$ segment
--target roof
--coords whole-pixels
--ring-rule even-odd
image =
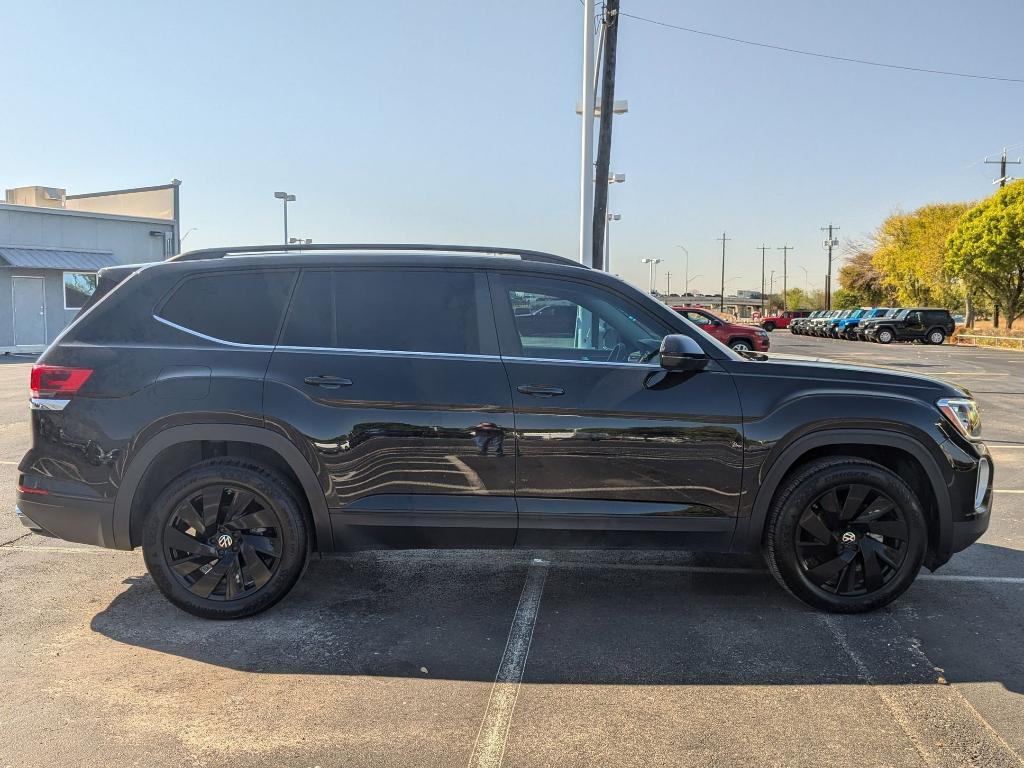
[[[5,266],[35,269],[50,269],[95,271],[104,267],[114,266],[118,263],[112,252],[56,248],[19,246],[0,246],[0,256]]]

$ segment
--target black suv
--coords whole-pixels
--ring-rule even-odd
[[[33,446],[19,465],[18,513],[28,527],[76,542],[126,549],[141,547],[155,583],[175,605],[203,617],[236,618],[266,609],[292,589],[311,553],[382,548],[673,548],[762,553],[776,579],[798,598],[827,611],[854,612],[882,606],[906,590],[923,564],[934,570],[985,532],[990,518],[992,466],[971,395],[951,384],[881,369],[733,352],[658,301],[614,277],[547,253],[466,246],[267,246],[192,252],[163,263],[102,270],[91,303],[40,358],[31,376]]]
[[[955,331],[955,323],[948,309],[921,307],[919,308],[902,308],[894,314],[866,321],[862,324],[863,334],[868,340],[886,344],[896,341],[920,341],[937,345],[941,344]]]

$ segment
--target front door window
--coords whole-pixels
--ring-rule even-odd
[[[526,278],[522,280],[509,280],[504,293],[513,310],[513,324],[518,345],[514,355],[534,358],[590,361],[643,363],[653,361],[657,356],[662,338],[672,331],[642,314],[638,310],[614,294],[574,283]]]

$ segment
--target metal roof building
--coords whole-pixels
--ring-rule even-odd
[[[8,188],[4,202],[0,202],[0,352],[38,353],[66,327],[95,287],[96,271],[106,266],[161,260],[180,251],[179,183],[176,179],[171,184],[68,196],[63,189],[47,187]]]

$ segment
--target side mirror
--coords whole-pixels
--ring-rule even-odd
[[[689,336],[681,334],[671,334],[663,338],[660,348],[660,363],[662,368],[669,371],[694,372],[702,370],[708,364],[708,357],[698,343]]]

